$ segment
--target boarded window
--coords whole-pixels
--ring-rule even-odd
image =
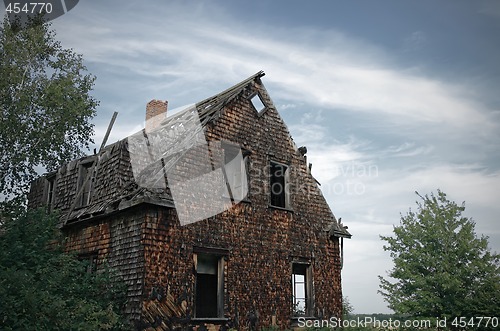
[[[285,208],[289,208],[289,204],[288,179],[288,166],[274,162],[270,162],[270,181],[271,201],[271,205],[277,207]]]
[[[196,287],[195,310],[195,318],[214,318],[223,317],[223,259],[219,256],[208,254],[195,254],[196,268]]]
[[[292,304],[293,312],[294,316],[308,316],[312,315],[313,308],[312,293],[312,270],[310,264],[300,263],[293,263],[292,268],[292,285],[293,297]]]
[[[93,162],[88,162],[80,164],[79,174],[78,191],[82,190],[79,199],[77,206],[81,207],[85,206],[89,204],[92,186],[92,168]]]

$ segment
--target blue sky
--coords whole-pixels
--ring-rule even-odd
[[[96,119],[96,141],[99,145],[114,110],[120,112],[109,141],[115,141],[137,131],[143,125],[145,105],[151,99],[167,99],[171,109],[198,101],[217,93],[261,70],[265,71],[264,83],[298,146],[307,145],[313,174],[321,183],[323,191],[334,213],[348,226],[354,237],[345,243],[345,265],[342,276],[344,294],[348,296],[357,313],[388,312],[386,305],[378,294],[378,276],[391,269],[391,258],[383,250],[379,235],[389,235],[402,214],[415,207],[416,191],[424,194],[441,189],[457,202],[466,201],[466,215],[475,219],[478,234],[489,235],[492,249],[500,252],[500,232],[497,219],[500,212],[500,93],[500,2],[493,1],[158,1],[82,1],[71,11],[52,23],[64,47],[72,48],[83,55],[89,71],[97,76],[94,94],[101,102]]]

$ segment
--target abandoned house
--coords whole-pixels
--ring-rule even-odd
[[[97,272],[106,265],[114,271],[114,280],[126,283],[128,301],[125,312],[137,329],[168,330],[194,326],[217,330],[232,328],[244,330],[274,325],[282,329],[293,327],[301,316],[307,318],[328,318],[341,315],[342,300],[341,279],[343,238],[352,237],[345,227],[337,221],[324,198],[307,162],[306,147],[297,147],[262,82],[262,71],[224,91],[170,116],[167,111],[167,101],[152,100],[146,107],[146,128],[137,134],[101,148],[92,155],[72,161],[33,182],[29,196],[29,208],[44,207],[60,211],[60,226],[65,236],[68,251],[75,251],[81,258],[89,259]]]

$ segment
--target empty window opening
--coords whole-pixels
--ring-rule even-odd
[[[46,203],[48,211],[52,211],[53,209],[54,202],[55,188],[55,183],[56,177],[54,174],[53,176],[47,177],[47,198]]]
[[[88,273],[92,274],[97,272],[97,265],[98,255],[96,251],[95,253],[85,254],[81,254],[78,256],[78,260],[83,261],[85,265],[85,271]]]
[[[224,146],[224,166],[226,181],[231,198],[236,203],[247,198],[248,192],[248,174],[247,170],[248,166],[248,156],[243,154],[242,150],[236,146],[226,145],[228,146]]]
[[[222,279],[222,267],[223,259],[217,256],[209,254],[196,254],[196,287],[195,310],[195,318],[212,318],[223,317],[222,302],[222,294],[223,288]]]
[[[261,113],[266,107],[259,93],[258,93],[251,97],[250,100],[253,106],[258,113]]]
[[[270,165],[270,181],[271,201],[271,205],[276,207],[287,208],[289,207],[289,203],[288,180],[288,167],[282,164],[271,162]]]
[[[88,162],[80,165],[79,180],[78,191],[82,190],[79,200],[78,206],[81,207],[88,205],[90,201],[91,190],[92,186],[92,168],[93,162]]]
[[[309,264],[298,263],[294,263],[292,267],[292,288],[293,294],[292,307],[294,316],[303,316],[310,315],[312,310],[312,275],[311,268]]]

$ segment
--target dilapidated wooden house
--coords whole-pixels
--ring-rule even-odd
[[[291,328],[300,316],[327,318],[340,315],[342,302],[341,277],[343,239],[352,237],[345,227],[337,221],[324,198],[307,162],[305,147],[297,148],[261,80],[265,73],[259,72],[234,86],[183,111],[166,117],[167,103],[153,99],[147,106],[147,124],[145,129],[137,134],[107,146],[94,154],[73,161],[33,182],[29,198],[30,208],[44,206],[61,211],[60,226],[66,237],[67,249],[92,262],[97,270],[106,264],[114,270],[116,280],[127,284],[128,303],[125,311],[137,329],[155,328],[165,330],[186,326],[204,326],[210,329],[235,328],[239,329],[275,325],[281,328]]]

